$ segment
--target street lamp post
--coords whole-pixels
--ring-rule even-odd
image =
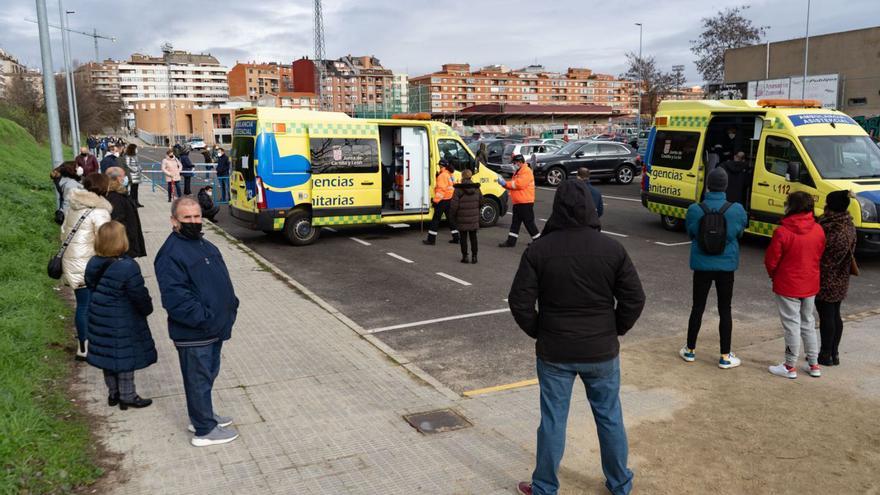
[[[173,147],[176,140],[176,117],[174,109],[173,93],[172,88],[171,63],[171,58],[173,47],[170,43],[167,42],[162,45],[162,49],[165,60],[166,67],[168,100],[170,125],[169,130],[170,134],[169,139],[169,146]]]
[[[71,85],[73,97],[71,101],[74,115],[74,122],[76,126],[76,130],[77,142],[81,137],[81,133],[78,109],[78,103],[76,93],[75,68],[71,66],[70,68],[71,74]],[[69,28],[69,14],[73,14],[76,12],[67,10],[65,18],[65,26]],[[70,44],[70,39],[68,34],[66,45],[69,58],[71,53]],[[78,148],[74,150],[78,153]]]
[[[62,40],[62,49],[65,71],[67,97],[69,120],[69,127],[71,138],[71,145],[75,151],[79,149],[79,137],[77,133],[77,128],[76,115],[74,109],[74,104],[75,96],[72,84],[72,75],[70,66],[69,37],[65,21],[66,17],[66,12],[63,6],[63,2],[59,0],[59,15],[61,24]]]
[[[638,86],[638,102],[637,125],[637,129],[641,130],[642,99],[643,73],[644,66],[642,58],[642,40],[643,28],[642,23],[635,23],[639,28],[639,48],[638,73],[639,77]]]
[[[802,85],[802,99],[806,98],[805,97],[805,91],[807,83],[808,56],[809,48],[809,25],[811,0],[807,0],[806,30],[805,35],[805,41],[804,64],[804,71]]]

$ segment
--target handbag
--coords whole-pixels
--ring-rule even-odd
[[[855,258],[855,254],[851,254],[850,259],[850,275],[853,276],[859,276],[860,274],[860,270]]]
[[[62,208],[63,198],[63,192],[60,187],[58,182],[55,182],[55,187],[58,194],[58,206],[54,213],[54,220],[56,224],[61,225],[63,224],[65,215]]]
[[[63,256],[68,246],[79,228],[88,215],[95,209],[90,207],[80,218],[74,226],[59,250],[49,261],[47,267],[47,273],[50,278],[56,279],[60,279],[63,273],[63,268],[62,264]]]

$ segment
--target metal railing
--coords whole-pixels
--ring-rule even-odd
[[[200,189],[209,185],[212,187],[212,199],[216,205],[223,205],[229,203],[229,176],[218,176],[212,163],[200,163],[194,165],[195,167],[192,172],[192,177],[190,183],[192,196],[196,196]],[[167,191],[168,182],[166,181],[165,176],[161,169],[161,163],[155,162],[142,162],[143,169],[142,173],[145,178],[150,181],[152,191],[159,189]],[[182,194],[184,190],[184,184],[185,172],[181,172],[180,186]],[[221,180],[224,184],[226,189],[225,199],[223,199],[223,191],[221,191]]]

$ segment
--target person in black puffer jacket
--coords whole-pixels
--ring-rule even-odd
[[[108,405],[113,406],[118,405],[124,410],[129,407],[142,408],[150,405],[152,400],[138,397],[134,382],[134,371],[148,367],[157,361],[157,353],[146,318],[153,310],[152,301],[137,263],[124,253],[129,250],[125,227],[117,221],[109,221],[98,229],[95,244],[96,255],[89,260],[85,272],[85,282],[92,294],[88,314],[88,328],[89,350],[86,362],[104,371],[105,382],[108,388]]]
[[[627,466],[628,447],[619,396],[620,376],[618,336],[623,335],[634,326],[644,307],[645,297],[638,274],[624,247],[614,240],[601,234],[599,219],[584,181],[565,181],[558,187],[554,200],[552,214],[540,236],[525,251],[508,297],[510,308],[515,320],[524,332],[536,340],[537,370],[540,387],[541,424],[538,430],[536,465],[531,482],[520,482],[520,493],[556,493],[559,487],[558,468],[564,449],[566,422],[574,380],[579,376],[584,383],[598,431],[602,466],[608,490],[615,494],[630,493],[633,475]]]
[[[471,180],[473,173],[468,168],[462,172],[462,182],[453,184],[454,190],[448,214],[453,223],[457,228],[460,234],[459,239],[462,256],[461,263],[477,263],[477,254],[478,250],[477,231],[479,229],[480,211],[482,196],[479,183],[475,183]],[[472,257],[468,259],[468,238],[470,238]]]

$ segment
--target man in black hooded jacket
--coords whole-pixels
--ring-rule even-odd
[[[518,488],[523,495],[556,493],[559,487],[558,470],[564,449],[568,411],[574,379],[579,376],[584,383],[597,427],[606,486],[612,494],[625,494],[631,491],[633,474],[627,467],[628,447],[619,397],[620,378],[618,337],[634,326],[644,307],[645,297],[638,274],[623,246],[600,232],[600,223],[590,195],[582,181],[564,181],[557,190],[552,213],[542,234],[524,253],[509,294],[509,304],[514,318],[523,331],[536,340],[537,370],[541,396],[541,422],[538,431],[536,464],[531,483],[521,482]]]

